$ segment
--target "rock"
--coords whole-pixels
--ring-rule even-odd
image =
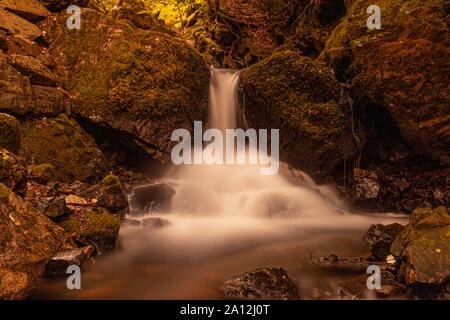
[[[0,183],[4,184],[8,187],[13,190],[21,191],[25,188],[26,178],[26,171],[24,165],[23,160],[12,153],[5,149],[0,149]]]
[[[449,164],[448,147],[450,140],[448,105],[448,89],[449,75],[441,73],[446,67],[450,50],[446,43],[448,30],[446,7],[446,0],[427,2],[419,2],[412,0],[397,2],[382,0],[376,3],[382,10],[381,30],[368,30],[366,24],[360,21],[367,19],[366,9],[374,3],[369,0],[348,2],[347,13],[330,37],[320,58],[335,69],[338,77],[344,81],[351,81],[355,103],[362,106],[369,106],[375,109],[386,109],[400,132],[401,136],[414,153]]]
[[[65,196],[59,196],[57,197],[50,198],[47,200],[50,200],[46,205],[44,213],[47,216],[51,218],[56,218],[61,216],[67,213],[66,208]]]
[[[4,185],[0,183],[0,299],[23,299],[27,297],[35,287],[41,274],[44,272],[45,266],[52,256],[62,247],[66,240],[64,230],[59,227],[48,219],[45,215],[28,202],[23,200],[12,192]]]
[[[369,265],[375,264],[380,266],[380,268],[384,268],[384,264],[380,263],[375,263],[364,258],[358,257],[341,258],[335,255],[326,256],[315,258],[311,260],[311,264],[316,268],[319,268],[332,271],[350,272],[359,273],[365,273]]]
[[[309,58],[292,51],[285,51],[277,53],[245,70],[242,77],[241,92],[245,99],[245,117],[250,128],[275,128],[280,129],[280,159],[295,167],[300,168],[316,178],[323,178],[330,174],[345,160],[356,154],[356,146],[350,123],[350,107],[341,98],[341,93],[338,83],[330,70],[321,64]]]
[[[10,34],[23,36],[25,38],[32,41],[36,39],[42,35],[42,31],[35,25],[20,17],[12,13],[7,11],[0,8],[0,29],[4,29]]]
[[[142,225],[145,227],[159,228],[170,224],[169,220],[165,219],[157,218],[147,218],[142,221]]]
[[[399,234],[403,230],[403,226],[397,223],[393,223],[388,225],[376,224],[371,225],[364,235],[363,238],[368,245],[374,258],[378,261],[385,261],[390,252],[391,245],[394,240]]]
[[[428,208],[423,208],[414,210],[410,218],[409,224],[404,228],[391,245],[391,253],[398,258],[399,270],[398,275],[399,279],[408,285],[423,284],[440,284],[449,280],[450,274],[450,217],[446,207],[439,207],[434,209]]]
[[[56,116],[61,113],[65,112],[65,97],[63,93],[58,89],[53,87],[49,87],[36,85],[32,85],[32,90],[34,102],[33,113],[37,116]]]
[[[380,190],[380,186],[375,180],[367,178],[363,178],[361,179],[356,181],[354,185],[355,191],[355,199],[358,200],[364,200],[375,199],[378,197]]]
[[[17,154],[19,150],[21,141],[21,129],[20,124],[16,118],[8,114],[0,113],[0,148],[3,148],[15,154]]]
[[[7,62],[24,75],[29,76],[30,82],[32,84],[44,86],[56,86],[56,77],[41,61],[34,57],[14,54],[11,54],[6,57]]]
[[[18,71],[8,64],[6,63],[6,59],[0,51],[0,111],[11,113],[17,115],[23,115],[30,110],[33,105],[32,96],[31,85],[28,79],[22,76]]]
[[[18,35],[14,35],[6,37],[4,47],[4,51],[8,53],[8,54],[29,55],[34,57],[38,57],[42,52],[42,51],[38,44],[34,41],[29,40],[22,36]]]
[[[141,222],[139,220],[133,219],[123,219],[121,223],[121,226],[141,226]]]
[[[95,200],[95,205],[108,209],[111,213],[116,214],[122,218],[126,216],[129,212],[129,208],[128,201],[121,184],[117,176],[112,175],[108,175],[96,185],[80,193],[83,196],[91,200],[91,202]]]
[[[67,268],[72,265],[75,265],[81,267],[85,261],[86,261],[91,257],[95,250],[93,246],[87,246],[83,248],[78,248],[66,249],[59,251],[54,255],[46,266],[45,271],[45,275],[67,275]]]
[[[246,273],[236,275],[229,278],[225,281],[221,290],[224,295],[228,298],[239,299],[250,298],[279,300],[295,300],[299,299],[298,291],[294,282],[288,275],[284,269],[278,267],[276,268],[267,268],[259,269]]]
[[[178,128],[192,129],[192,119],[206,121],[208,108],[208,89],[210,72],[199,54],[182,39],[163,34],[158,30],[140,30],[125,20],[117,20],[111,15],[103,14],[93,10],[83,9],[83,32],[66,32],[66,22],[68,15],[64,12],[43,22],[46,33],[45,38],[50,44],[50,52],[56,63],[55,71],[61,78],[65,89],[76,97],[72,104],[72,113],[94,125],[113,129],[135,144],[142,147],[150,155],[161,162],[169,163],[171,150],[176,143],[171,141],[171,133]]]
[[[131,201],[132,201],[134,207],[144,211],[166,211],[170,209],[171,204],[171,200],[176,191],[166,184],[157,184],[155,185],[148,185],[136,187],[133,190]]]
[[[30,21],[36,21],[44,19],[49,15],[49,11],[37,0],[0,0],[0,7],[3,5],[5,9],[14,13],[21,17]]]
[[[28,124],[29,127],[24,131],[24,136],[21,151],[21,153],[28,163],[33,164],[51,164],[54,168],[55,179],[62,182],[78,180],[81,181],[92,181],[96,182],[106,175],[108,168],[106,160],[91,136],[86,133],[75,120],[69,119],[64,113],[57,117],[49,119],[35,120]]]
[[[120,226],[120,219],[118,216],[111,214],[105,210],[96,213],[95,210],[88,210],[88,211],[70,215],[70,216],[61,221],[60,225],[69,233],[74,235],[83,241],[86,241],[94,246],[99,254],[112,250],[115,248]]]
[[[88,6],[91,1],[92,0],[41,0],[41,3],[49,10],[53,12],[58,12],[64,9],[65,9],[71,5],[76,5],[80,7],[88,7]]]
[[[55,168],[50,164],[45,163],[47,164],[36,165],[32,165],[27,167],[27,175],[28,179],[33,180],[34,180],[40,183],[44,183],[44,184],[54,179],[55,173],[54,174]]]

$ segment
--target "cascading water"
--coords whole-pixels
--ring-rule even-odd
[[[360,236],[373,223],[390,223],[403,220],[385,215],[372,217],[348,213],[339,197],[329,187],[316,185],[312,179],[300,171],[281,165],[278,175],[268,176],[261,175],[258,165],[205,165],[186,165],[175,169],[162,182],[169,184],[176,190],[170,213],[164,214],[148,211],[147,216],[157,216],[169,220],[170,224],[161,228],[148,228],[144,226],[121,226],[118,249],[112,254],[101,258],[93,265],[89,265],[83,269],[83,290],[66,290],[65,279],[44,281],[35,294],[36,298],[70,299],[199,299],[222,298],[218,289],[227,276],[261,267],[282,266],[295,278],[304,298],[311,298],[315,287],[328,289],[333,277],[318,274],[309,267],[310,255],[317,256],[333,253],[342,256],[355,256],[366,254],[367,250]],[[236,117],[238,108],[237,89],[240,76],[238,71],[211,69],[210,112],[210,126],[223,130],[237,127]],[[338,275],[341,280],[346,275]]]

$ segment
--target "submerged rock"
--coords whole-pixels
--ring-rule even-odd
[[[148,185],[136,187],[133,189],[132,198],[131,200],[134,206],[141,210],[146,211],[166,211],[170,209],[172,197],[175,195],[175,190],[169,186],[165,184],[158,184],[154,185]]]
[[[170,224],[169,220],[160,218],[147,218],[142,221],[142,225],[145,227],[159,228]]]
[[[44,272],[45,266],[51,258],[62,246],[66,241],[66,236],[64,230],[56,225],[30,203],[17,196],[4,185],[0,183],[0,299],[22,299],[27,297],[35,287],[40,276]]]
[[[279,267],[277,268],[265,268],[233,276],[229,278],[225,281],[221,292],[228,298],[235,298],[239,299],[248,298],[282,300],[295,300],[299,299],[299,296],[297,288],[293,280],[288,275],[284,269]]]
[[[391,244],[403,229],[403,226],[397,223],[387,225],[377,224],[371,225],[368,231],[364,234],[363,238],[368,245],[374,258],[378,261],[385,261],[390,253]]]
[[[46,266],[45,270],[45,274],[50,275],[65,275],[68,267],[72,265],[76,265],[80,267],[91,257],[95,250],[93,246],[87,246],[83,248],[70,248],[59,251],[53,256]]]
[[[423,208],[414,210],[410,218],[410,222],[401,232],[391,245],[391,252],[399,261],[399,270],[398,277],[408,285],[423,284],[442,284],[450,279],[450,217],[446,207],[439,207],[434,209],[428,208]]]

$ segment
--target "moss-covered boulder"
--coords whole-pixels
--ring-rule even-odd
[[[317,177],[323,177],[333,172],[335,168],[345,160],[353,156],[356,151],[350,124],[351,114],[348,106],[341,102],[339,86],[331,71],[321,64],[309,58],[292,51],[284,51],[276,54],[250,67],[243,73],[242,84],[242,91],[245,98],[245,116],[250,128],[280,129],[280,158],[290,164],[312,173]]]
[[[20,147],[21,139],[21,129],[20,124],[16,118],[8,114],[0,113],[0,147],[8,150],[16,154],[18,153]]]
[[[60,224],[65,230],[71,234],[75,234],[79,238],[88,242],[94,245],[100,254],[115,248],[116,240],[118,236],[120,225],[120,218],[116,215],[112,214],[105,210],[100,212],[96,212],[92,209],[91,211],[78,214],[73,214],[68,218],[62,221]]]
[[[46,163],[43,164],[27,166],[27,170],[28,178],[32,180],[35,180],[41,183],[46,183],[55,179],[55,169],[53,165]]]
[[[2,183],[14,190],[23,191],[25,186],[26,180],[26,172],[23,160],[11,152],[5,149],[0,149],[0,183]]]
[[[56,71],[62,79],[64,87],[77,98],[71,111],[90,122],[127,133],[138,143],[148,149],[149,153],[160,159],[168,161],[172,144],[170,137],[173,130],[182,127],[189,129],[193,126],[191,120],[207,120],[207,94],[209,79],[209,70],[200,55],[183,40],[157,31],[139,29],[127,19],[119,19],[112,14],[103,14],[93,10],[87,9],[82,11],[83,25],[80,30],[67,30],[66,24],[67,14],[63,13],[45,21],[46,38],[51,44],[51,52],[56,61]]]
[[[321,59],[337,70],[337,77],[352,81],[353,89],[353,96],[358,104],[387,110],[399,129],[403,138],[415,152],[435,160],[450,162],[448,154],[448,146],[450,142],[449,116],[449,85],[448,59],[450,52],[447,17],[448,3],[444,0],[423,1],[411,0],[396,1],[382,0],[375,3],[381,8],[381,29],[369,30],[365,24],[370,15],[365,10],[374,3],[369,0],[358,0],[356,1],[347,1],[347,15],[335,29],[321,55]]]
[[[28,163],[33,165],[46,164],[53,165],[55,178],[60,181],[71,181],[75,180],[93,182],[99,181],[107,172],[108,166],[104,156],[98,148],[93,138],[86,133],[75,120],[68,118],[64,113],[55,118],[36,120],[29,124],[28,128],[24,130],[24,134],[21,153]]]
[[[0,183],[0,299],[24,299],[30,294],[37,284],[40,275],[44,272],[45,266],[54,254],[63,246],[66,241],[66,236],[64,230],[52,222],[41,212],[30,203],[24,200],[15,194],[4,185]]]
[[[450,216],[446,207],[439,207],[434,209],[426,208],[416,209],[411,215],[409,224],[405,227],[392,244],[390,253],[399,258],[400,269],[399,270],[399,278],[409,285],[418,284],[441,284],[450,279]]]

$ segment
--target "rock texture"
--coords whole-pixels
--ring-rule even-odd
[[[52,256],[59,250],[66,240],[64,231],[52,222],[41,212],[29,203],[25,201],[12,192],[4,185],[0,183],[0,295],[0,299],[21,299],[25,298],[29,295],[36,285],[40,275],[44,272],[45,266]]]
[[[9,114],[0,113],[0,147],[8,150],[17,155],[20,147],[22,131],[18,120],[12,116],[8,115]]]

